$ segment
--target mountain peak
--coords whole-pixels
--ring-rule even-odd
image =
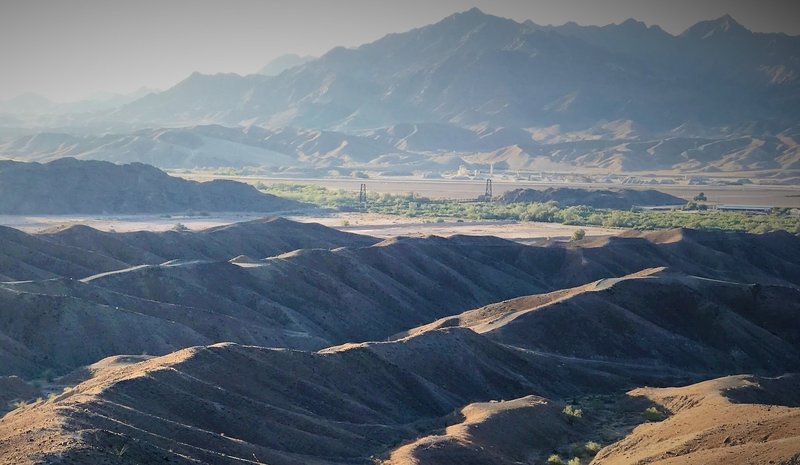
[[[628,18],[628,19],[618,25],[631,28],[646,29],[647,29],[647,25],[643,22],[637,20],[633,18]]]
[[[717,36],[737,34],[750,33],[748,29],[735,20],[731,15],[726,14],[716,19],[704,21],[698,23],[692,26],[684,32],[681,36],[699,39],[708,39]]]
[[[448,20],[463,22],[476,23],[481,22],[485,20],[494,16],[483,12],[483,11],[476,7],[474,7],[468,10],[456,13],[443,20],[444,21]]]
[[[459,14],[466,15],[475,15],[486,16],[486,15],[482,10],[477,7],[474,7],[461,13]]]

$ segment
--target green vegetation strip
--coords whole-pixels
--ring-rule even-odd
[[[403,194],[369,193],[365,212],[430,219],[451,218],[465,220],[499,220],[534,221],[581,226],[591,226],[645,230],[664,229],[680,227],[705,230],[740,231],[758,233],[779,230],[800,233],[800,216],[792,215],[785,209],[775,209],[770,214],[677,209],[666,211],[597,209],[586,206],[561,207],[556,202],[503,204],[486,202],[464,202],[433,200],[411,193]],[[340,211],[359,211],[358,194],[350,191],[329,189],[321,186],[296,184],[267,184],[259,183],[255,186],[264,192]]]

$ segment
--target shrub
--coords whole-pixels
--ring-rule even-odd
[[[662,421],[665,417],[664,413],[660,411],[657,407],[653,406],[647,408],[644,412],[645,420],[652,422]]]
[[[553,454],[549,456],[547,460],[547,464],[552,465],[564,465],[564,463],[560,456],[556,454]]]
[[[582,409],[578,408],[576,408],[572,405],[566,405],[562,411],[567,417],[572,418],[581,418],[583,415]]]
[[[23,408],[27,406],[27,402],[22,400],[20,400],[15,402],[14,401],[13,406],[16,410],[17,409]]]
[[[707,201],[707,198],[704,192],[701,192],[693,198],[694,201],[699,202],[703,201]]]
[[[578,241],[584,239],[585,235],[586,234],[584,229],[577,229],[572,233],[571,240],[572,241]]]
[[[184,232],[189,230],[189,228],[183,224],[181,223],[176,223],[173,227],[172,229],[175,231],[180,232]]]
[[[590,455],[594,455],[598,453],[602,448],[602,447],[599,443],[592,441],[590,441],[585,444],[584,448]]]
[[[342,220],[341,222],[341,226],[346,227],[350,225],[350,224],[349,220]]]
[[[581,465],[581,461],[579,457],[574,457],[568,461],[567,465]]]

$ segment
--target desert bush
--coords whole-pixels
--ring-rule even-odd
[[[172,227],[173,231],[182,232],[188,231],[189,229],[188,227],[181,223],[177,223]]]
[[[572,418],[580,418],[583,416],[583,412],[581,408],[576,408],[572,405],[566,405],[562,411],[567,417]]]
[[[581,459],[578,457],[572,457],[567,463],[567,465],[581,465]]]
[[[346,227],[350,225],[350,224],[349,220],[342,220],[341,222],[341,226]]]
[[[18,400],[20,401],[17,401],[12,404],[15,409],[18,409],[26,407],[28,405],[26,401],[22,400]]]
[[[585,235],[586,235],[585,230],[581,229],[577,229],[573,232],[570,240],[573,241],[578,241],[584,239]]]
[[[587,453],[592,456],[598,453],[602,448],[602,447],[599,443],[592,441],[590,441],[585,444],[584,448]]]
[[[662,421],[665,417],[664,413],[660,411],[656,406],[652,406],[647,408],[644,412],[644,416],[647,421],[653,422]]]
[[[564,465],[564,463],[560,456],[556,454],[553,454],[549,456],[547,460],[547,464],[552,465]]]

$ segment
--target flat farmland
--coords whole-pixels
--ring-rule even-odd
[[[565,182],[555,183],[505,180],[493,180],[493,194],[498,195],[511,190],[522,188],[542,189],[564,187],[591,189],[629,188],[634,189],[654,189],[689,200],[701,192],[705,193],[711,204],[741,204],[788,208],[800,208],[800,186],[759,185],[682,185],[678,184],[646,185],[611,183]],[[173,172],[170,174],[192,180],[205,181],[216,179],[230,179],[254,184],[259,182],[266,183],[312,184],[334,189],[342,189],[358,192],[361,184],[366,184],[368,192],[393,193],[402,193],[413,192],[422,196],[439,199],[473,199],[484,193],[485,180],[434,180],[405,178],[347,179],[325,178],[308,178],[292,179],[257,176],[234,176],[211,174],[199,172]]]

